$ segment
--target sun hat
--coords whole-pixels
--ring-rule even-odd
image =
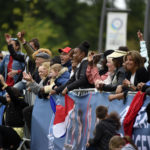
[[[117,58],[125,56],[127,53],[127,52],[119,50],[115,50],[115,51],[106,57],[111,58]]]

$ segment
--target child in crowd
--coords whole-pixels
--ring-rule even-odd
[[[110,140],[109,145],[109,149],[112,150],[138,150],[136,146],[133,142],[131,138],[129,136],[121,137],[117,135],[115,136],[113,136]]]
[[[50,74],[51,78],[50,81],[50,85],[44,86],[43,91],[44,89],[44,93],[49,93],[51,90],[56,88],[62,85],[66,84],[70,77],[70,73],[68,72],[68,68],[60,66],[62,65],[60,64],[55,64],[51,66],[50,70]]]
[[[109,141],[111,138],[112,137],[117,134],[118,129],[119,131],[120,125],[120,120],[119,115],[115,112],[111,112],[113,113],[108,114],[108,110],[107,107],[103,106],[98,106],[96,109],[96,118],[98,118],[100,120],[98,124],[96,126],[94,133],[94,138],[89,140],[89,142],[87,144],[87,150],[94,149],[94,148],[97,149],[108,150],[108,145]]]
[[[21,94],[16,88],[8,86],[5,82],[3,77],[4,76],[0,75],[0,85],[4,91],[5,89],[7,93],[6,96],[7,97],[0,96],[0,102],[6,106],[4,114],[4,121],[3,125],[0,125],[0,150],[4,149],[3,148],[12,150],[16,150],[20,143],[23,136],[23,129],[24,125],[23,116],[22,110],[29,105],[24,101],[24,97]]]

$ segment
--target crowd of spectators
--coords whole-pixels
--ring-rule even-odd
[[[140,41],[140,51],[130,50],[126,47],[122,46],[115,50],[105,50],[104,53],[99,53],[95,51],[90,51],[90,42],[84,41],[74,48],[67,47],[58,49],[59,56],[52,57],[52,53],[49,49],[41,48],[38,39],[34,38],[27,42],[24,36],[24,32],[17,32],[17,38],[12,38],[10,34],[5,34],[6,42],[8,46],[9,55],[4,56],[0,51],[0,90],[6,92],[6,95],[0,97],[0,102],[6,106],[6,108],[3,117],[3,123],[0,127],[0,150],[4,148],[7,149],[16,149],[21,141],[24,124],[26,123],[30,132],[31,130],[31,122],[35,96],[37,96],[42,99],[49,99],[50,95],[56,94],[60,94],[64,95],[73,90],[76,89],[97,88],[100,92],[104,91],[115,92],[109,95],[109,101],[122,99],[125,100],[128,94],[128,91],[141,91],[150,94],[150,72],[149,60],[145,41],[141,32],[137,34]],[[107,114],[107,108],[101,106],[96,109],[96,116],[102,121],[96,126],[94,139],[90,139],[87,144],[88,150],[92,146],[105,146],[99,149],[108,149],[110,144],[110,149],[114,149],[115,141],[122,141],[122,144],[115,148],[123,147],[125,144],[125,140],[118,136],[111,139],[116,133],[120,126],[118,115],[114,113],[110,114]],[[33,101],[32,105],[24,99],[26,92],[30,92],[36,95],[29,98],[29,101]],[[21,44],[24,48],[27,54],[21,53]],[[149,112],[149,106],[146,111]],[[111,143],[106,145],[102,143],[109,143]],[[103,140],[99,140],[101,136]],[[99,114],[103,112],[103,115]]]

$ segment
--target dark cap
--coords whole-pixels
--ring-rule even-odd
[[[46,59],[50,59],[50,55],[46,54],[48,53],[41,52],[37,54],[36,57],[38,57]]]
[[[59,53],[63,52],[68,53],[70,52],[71,48],[70,47],[66,47],[63,49],[58,49]]]

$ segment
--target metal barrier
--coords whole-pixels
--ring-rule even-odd
[[[18,149],[16,150],[30,150],[26,145],[26,144],[24,143],[29,142],[32,140],[25,138],[21,139],[23,140],[20,145]]]

